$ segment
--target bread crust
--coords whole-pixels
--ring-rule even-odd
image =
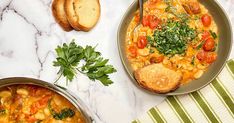
[[[96,1],[98,5],[98,9],[96,14],[97,14],[96,18],[92,26],[90,27],[86,27],[83,25],[79,23],[78,22],[78,26],[81,30],[86,31],[86,32],[91,30],[97,23],[100,17],[101,9],[99,0],[96,0]],[[80,0],[74,0],[75,4],[78,4]],[[80,18],[79,13],[76,13],[78,17],[79,18]],[[74,10],[77,11],[76,9],[77,9],[75,5],[75,7]]]
[[[98,10],[96,14],[97,14],[97,18],[94,20],[94,24],[90,27],[86,27],[83,25],[79,23],[79,18],[81,18],[81,16],[78,16],[81,14],[77,13],[76,6],[78,3],[79,5],[79,0],[66,0],[65,5],[65,10],[66,16],[70,24],[74,29],[78,31],[80,30],[88,32],[89,31],[96,25],[100,17],[100,4],[99,0],[96,0],[96,1],[98,4]]]
[[[53,0],[52,7],[52,13],[55,19],[55,20],[61,27],[64,31],[69,31],[73,30],[72,26],[71,26],[66,17],[65,11],[64,11],[65,9],[64,8],[65,0]]]
[[[66,17],[68,20],[68,21],[73,28],[78,31],[80,30],[78,26],[79,19],[74,10],[74,0],[65,0],[64,8],[65,10]]]
[[[180,81],[182,80],[182,76],[178,78],[180,79],[176,80],[178,81],[174,81],[173,86],[169,87],[165,90],[156,90],[155,88],[151,87],[150,88],[147,84],[147,81],[143,80],[141,76],[142,72],[141,70],[145,68],[144,67],[142,68],[138,69],[134,72],[134,76],[137,81],[138,85],[143,88],[152,92],[159,93],[159,94],[163,94],[171,92],[175,90],[179,87],[180,87],[180,83],[181,85]],[[151,79],[155,79],[153,78],[148,78],[149,80]],[[150,65],[146,66],[145,67],[149,67]]]

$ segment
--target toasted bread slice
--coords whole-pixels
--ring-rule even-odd
[[[80,30],[78,25],[79,19],[74,10],[74,1],[76,0],[65,0],[64,9],[65,9],[66,17],[68,20],[68,21],[73,28],[78,31]]]
[[[68,31],[74,30],[73,29],[68,21],[66,17],[64,6],[65,2],[65,0],[54,0],[52,4],[52,12],[55,19],[57,23],[61,26],[63,30]]]
[[[84,31],[88,31],[94,27],[98,21],[100,16],[100,5],[99,0],[67,0],[65,4],[65,12],[66,12],[69,23],[71,24],[73,28]]]
[[[152,64],[139,69],[134,72],[134,75],[139,85],[148,90],[158,93],[167,93],[176,89],[180,86],[180,82],[182,78],[182,76],[181,74],[174,71],[165,67],[161,64]]]

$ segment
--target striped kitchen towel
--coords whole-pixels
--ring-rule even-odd
[[[221,123],[219,122],[228,123],[234,123],[234,60],[229,60],[224,68],[218,77],[210,84],[204,88],[200,90],[186,95],[172,96],[167,97],[165,101],[157,106],[151,109],[144,115],[138,119],[132,122],[135,123],[162,123],[166,122],[171,123],[178,123],[182,122],[187,123],[208,123],[206,122],[215,123]]]

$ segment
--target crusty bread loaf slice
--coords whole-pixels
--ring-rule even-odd
[[[66,17],[68,20],[70,24],[75,30],[79,31],[80,30],[78,26],[79,24],[78,25],[79,19],[74,10],[74,0],[65,0],[64,8],[65,8]]]
[[[65,0],[54,0],[52,4],[52,12],[54,17],[56,21],[63,29],[63,30],[68,31],[74,30],[73,29],[68,21],[66,17],[64,6],[65,2]]]
[[[71,24],[73,28],[84,31],[88,31],[94,27],[98,21],[100,16],[100,5],[99,0],[66,0],[65,7],[65,12],[66,12],[69,23]]]
[[[139,69],[134,72],[134,75],[139,85],[148,90],[158,93],[167,93],[176,89],[180,86],[180,82],[182,78],[182,76],[181,74],[174,71],[165,67],[161,64],[152,64]]]

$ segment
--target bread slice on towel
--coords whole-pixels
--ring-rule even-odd
[[[65,5],[65,11],[69,22],[73,28],[77,30],[88,31],[92,29],[95,26],[99,19],[100,15],[100,5],[99,0],[66,0]]]
[[[66,17],[64,6],[65,2],[65,0],[53,0],[52,7],[52,12],[55,19],[57,23],[61,26],[63,30],[68,31],[69,31],[73,30],[72,26],[71,26]]]
[[[152,64],[147,66],[146,66],[135,71],[134,74],[135,77],[140,86],[141,86],[146,89],[157,93],[167,93],[176,89],[180,86],[180,82],[182,78],[182,76],[181,74],[174,71],[165,67],[161,64]]]

